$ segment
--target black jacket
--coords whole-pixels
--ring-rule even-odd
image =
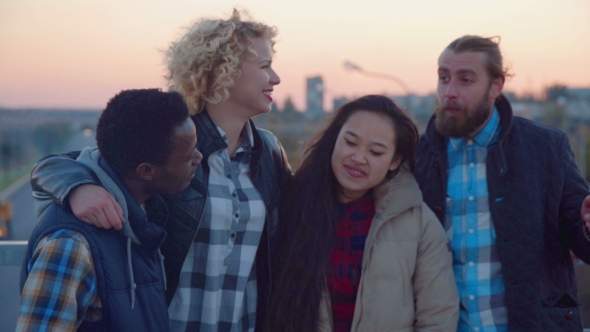
[[[590,241],[587,236],[580,214],[583,199],[590,193],[586,182],[579,171],[566,135],[561,131],[518,117],[513,117],[511,106],[504,96],[500,96],[495,102],[500,115],[501,134],[498,143],[488,151],[486,166],[490,211],[497,236],[497,243],[505,284],[505,303],[508,308],[509,331],[582,331],[576,283],[570,249],[585,262],[590,264]],[[423,193],[424,200],[443,223],[445,217],[448,164],[446,150],[446,139],[435,129],[433,116],[420,140],[417,155],[415,176]]]
[[[194,178],[189,187],[179,194],[163,197],[169,210],[170,217],[166,225],[167,237],[160,249],[165,257],[165,265],[168,283],[166,295],[169,304],[178,286],[181,268],[190,246],[197,233],[204,210],[208,187],[209,168],[207,162],[209,156],[214,152],[227,147],[226,143],[219,134],[214,123],[205,110],[204,111],[192,117],[197,129],[198,149],[203,155],[203,161],[198,167]],[[251,180],[263,199],[267,212],[265,225],[256,258],[258,296],[257,311],[257,330],[262,328],[268,309],[268,302],[271,285],[271,254],[276,253],[278,217],[278,209],[283,187],[291,175],[291,169],[281,144],[271,132],[261,129],[256,129],[250,120],[253,129],[254,145],[250,159]],[[83,165],[72,160],[77,154],[71,153],[60,156],[49,156],[38,162],[33,169],[31,179],[34,195],[49,194],[53,200],[63,206],[66,202],[64,200],[72,189],[79,185],[89,183],[100,184],[91,171]]]

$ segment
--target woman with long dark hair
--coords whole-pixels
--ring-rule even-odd
[[[281,243],[277,262],[277,279],[271,297],[269,331],[455,331],[458,318],[459,303],[451,265],[451,256],[444,231],[434,214],[422,201],[422,195],[412,175],[418,132],[412,120],[388,97],[370,95],[351,101],[337,110],[324,131],[320,132],[306,151],[301,164],[287,188],[282,210]]]

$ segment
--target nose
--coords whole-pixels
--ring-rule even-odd
[[[358,164],[364,163],[366,160],[365,156],[363,152],[363,151],[358,150],[354,152],[351,157],[352,161]]]
[[[447,99],[452,100],[458,98],[458,90],[457,85],[455,82],[455,80],[451,80],[446,86],[445,92],[445,96]]]
[[[271,69],[270,78],[270,82],[272,85],[276,85],[280,84],[281,81],[280,78],[277,73],[276,73],[274,69]]]
[[[193,159],[193,166],[198,166],[201,162],[203,158],[203,156],[201,152],[197,149],[195,147],[195,157]]]

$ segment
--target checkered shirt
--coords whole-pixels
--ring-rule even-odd
[[[460,298],[460,317],[458,327],[458,332],[491,332],[508,331],[507,310],[504,303],[504,294],[505,290],[501,264],[497,249],[495,231],[489,208],[486,169],[487,151],[497,142],[500,131],[498,111],[494,108],[491,119],[473,139],[457,138],[449,138],[447,148],[449,167],[445,227],[452,248],[454,273]]]
[[[327,284],[331,297],[332,311],[334,326],[333,332],[351,331],[357,294],[362,272],[362,261],[366,239],[375,213],[373,196],[369,193],[354,201],[339,205],[341,217],[337,227],[335,245],[330,257],[331,274],[328,275]]]
[[[27,266],[29,273],[23,289],[16,330],[21,331],[45,330],[52,331],[74,331],[83,321],[92,322],[97,321],[102,318],[102,307],[97,290],[97,281],[87,240],[78,232],[67,229],[60,229],[43,238],[36,247],[33,255]]]
[[[206,162],[210,168],[208,192],[205,209],[199,229],[182,267],[178,288],[169,307],[172,331],[254,331],[256,318],[257,292],[255,258],[266,218],[266,210],[263,200],[250,179],[250,153],[254,142],[251,126],[247,124],[241,134],[242,144],[230,159],[226,148],[211,154]],[[227,143],[227,138],[222,128],[216,128]]]

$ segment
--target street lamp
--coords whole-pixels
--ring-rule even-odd
[[[411,94],[410,93],[410,89],[401,79],[394,75],[383,73],[368,71],[350,61],[345,61],[343,65],[348,69],[357,71],[364,75],[374,77],[392,80],[402,87],[407,95]]]

